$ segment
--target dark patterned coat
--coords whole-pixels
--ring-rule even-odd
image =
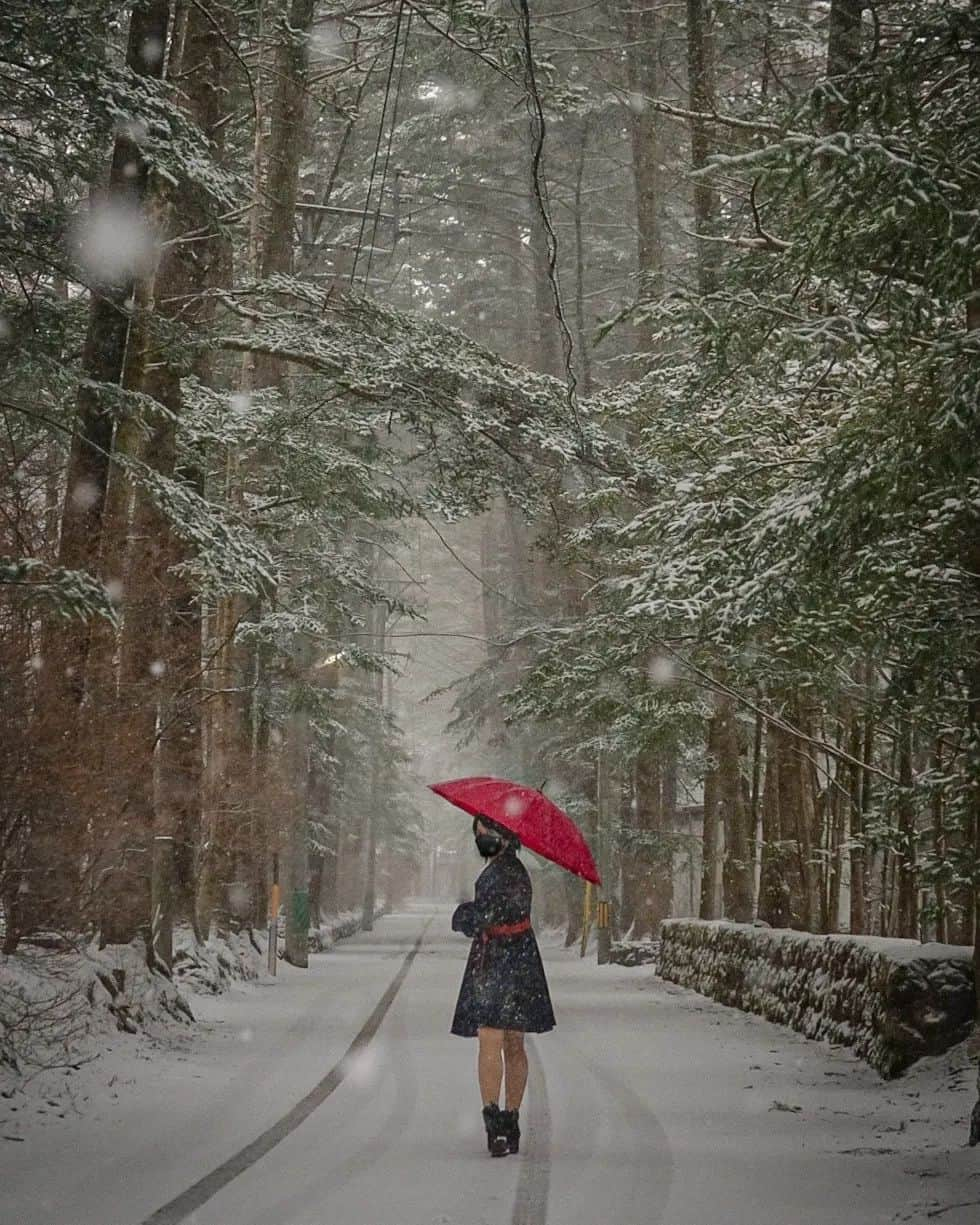
[[[482,940],[482,933],[488,926],[513,924],[529,917],[532,892],[530,878],[514,849],[506,849],[488,863],[476,882],[474,901],[462,903],[452,916],[452,929],[473,938],[450,1032],[458,1036],[475,1037],[480,1026],[539,1033],[554,1029],[555,1020],[540,954],[533,930]]]

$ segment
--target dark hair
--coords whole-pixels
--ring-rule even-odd
[[[521,845],[519,837],[512,831],[483,814],[477,814],[473,817],[472,828],[474,836],[477,831],[476,827],[478,822],[485,826],[487,830],[499,836],[502,840],[505,846],[511,846],[517,849]]]

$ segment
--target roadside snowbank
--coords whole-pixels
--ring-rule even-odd
[[[44,1102],[57,1113],[77,1094],[78,1074],[85,1065],[130,1045],[128,1057],[142,1057],[138,1052],[168,1045],[196,1020],[202,998],[225,994],[237,983],[271,981],[266,974],[266,935],[241,932],[197,942],[190,926],[175,930],[173,977],[148,969],[142,941],[99,949],[96,943],[58,952],[23,944],[15,955],[0,956],[0,1095],[8,1105]],[[315,947],[323,952],[360,929],[361,912],[334,916],[320,927]],[[131,1035],[131,1041],[118,1040],[116,1035]]]
[[[264,939],[253,933],[231,933],[223,937],[212,937],[202,944],[196,940],[190,928],[181,928],[175,933],[173,970],[175,979],[180,985],[197,994],[219,994],[227,990],[233,982],[254,981],[262,975],[266,958]]]
[[[147,968],[142,942],[99,950],[97,945],[55,952],[23,945],[16,954],[0,957],[0,1100],[0,1119],[5,1135],[10,1129],[10,1121],[37,1112],[63,1118],[77,1108],[78,1094],[89,1078],[85,1067],[126,1050],[138,1054],[189,1030],[195,1017],[184,994],[170,979]]]
[[[52,951],[23,946],[18,953],[0,958],[0,1066],[8,1076],[28,1076],[45,1068],[69,1064],[84,1056],[85,1040],[116,1030],[135,1033],[153,1026],[194,1020],[186,999],[168,978],[149,970],[141,941],[127,945],[100,949],[94,944],[72,951]]]
[[[340,940],[356,935],[362,929],[363,911],[359,909],[355,911],[348,911],[327,917],[315,928],[311,927],[309,936],[311,952],[327,952]],[[380,918],[387,912],[387,903],[380,903],[375,909],[375,920]]]

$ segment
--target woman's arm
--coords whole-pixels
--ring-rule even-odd
[[[475,913],[475,902],[470,901],[459,904],[452,915],[451,926],[452,930],[460,932],[470,938],[476,935],[478,928]]]
[[[514,922],[528,913],[530,908],[530,891],[525,874],[519,865],[505,862],[493,865],[478,878],[475,889],[474,916],[479,928]]]
[[[477,936],[483,929],[500,921],[500,893],[489,881],[492,874],[484,872],[477,881],[474,901],[463,902],[457,906],[452,916],[451,925],[453,931],[457,931],[470,938]]]

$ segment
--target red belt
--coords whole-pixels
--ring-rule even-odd
[[[481,934],[481,938],[484,942],[492,938],[505,937],[520,934],[531,929],[531,917],[526,917],[514,923],[494,925],[484,928]]]
[[[484,957],[487,944],[491,939],[521,934],[531,929],[531,917],[526,917],[514,923],[493,925],[484,928],[480,935],[480,941],[475,968],[477,976],[482,976],[484,969]]]

